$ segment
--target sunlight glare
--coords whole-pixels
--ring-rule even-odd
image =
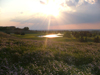
[[[47,35],[44,37],[50,37],[48,38],[57,37],[57,35],[56,35]]]
[[[52,0],[50,0],[45,6],[44,4],[44,9],[43,7],[42,12],[46,14],[47,15],[51,15],[55,16],[55,17],[59,15],[59,9],[60,5],[59,5]]]
[[[63,37],[63,34],[52,34],[48,35],[38,36],[41,37],[51,38],[62,37]]]

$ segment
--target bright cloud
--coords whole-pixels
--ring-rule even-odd
[[[47,11],[52,12],[50,11],[54,12],[53,11],[55,12],[58,11],[62,12],[65,11],[69,12],[73,12],[77,11],[73,9],[67,5],[65,0],[40,0],[40,3],[43,4],[44,7],[43,8],[44,10],[42,11],[47,10],[45,12]],[[56,10],[57,11],[55,11],[55,10]]]
[[[86,3],[93,4],[94,4],[99,0],[66,0],[66,4],[69,4],[67,3],[77,6],[79,6]]]

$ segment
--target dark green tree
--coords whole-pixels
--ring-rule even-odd
[[[84,39],[84,42],[88,42],[88,40],[86,36]]]
[[[25,35],[24,31],[23,33],[22,31],[21,35]]]
[[[99,43],[100,41],[100,40],[99,36],[98,36],[94,38],[94,42]]]
[[[71,37],[71,32],[68,31],[64,33],[64,37],[72,38]]]
[[[29,30],[29,27],[25,27],[22,29],[26,30]]]
[[[82,35],[80,38],[80,42],[84,42],[84,37]]]

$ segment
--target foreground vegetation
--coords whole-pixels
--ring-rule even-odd
[[[25,39],[19,38],[18,37],[22,37],[17,35],[17,37],[9,35],[2,32],[0,32],[0,75],[36,75],[100,75],[100,43],[88,42],[69,41],[64,42],[64,41],[69,39],[65,38],[62,41],[61,38],[56,39],[55,37],[54,39],[40,38],[41,39],[34,37],[36,36],[30,38],[35,38],[35,40],[33,39]],[[27,35],[26,38],[28,38]]]

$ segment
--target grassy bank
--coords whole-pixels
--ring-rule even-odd
[[[72,40],[70,42],[68,39],[64,38],[56,38],[52,39],[40,38],[36,38],[37,34],[34,35],[30,37],[31,36],[28,36],[33,34],[29,34],[22,36],[18,36],[17,34],[17,37],[3,33],[0,32],[0,66],[0,74],[7,75],[19,75],[21,74],[26,75],[24,74],[31,75],[100,75],[100,43],[95,43],[91,42],[83,43]],[[27,39],[22,39],[24,38],[29,38]],[[68,41],[65,41],[66,40]]]

